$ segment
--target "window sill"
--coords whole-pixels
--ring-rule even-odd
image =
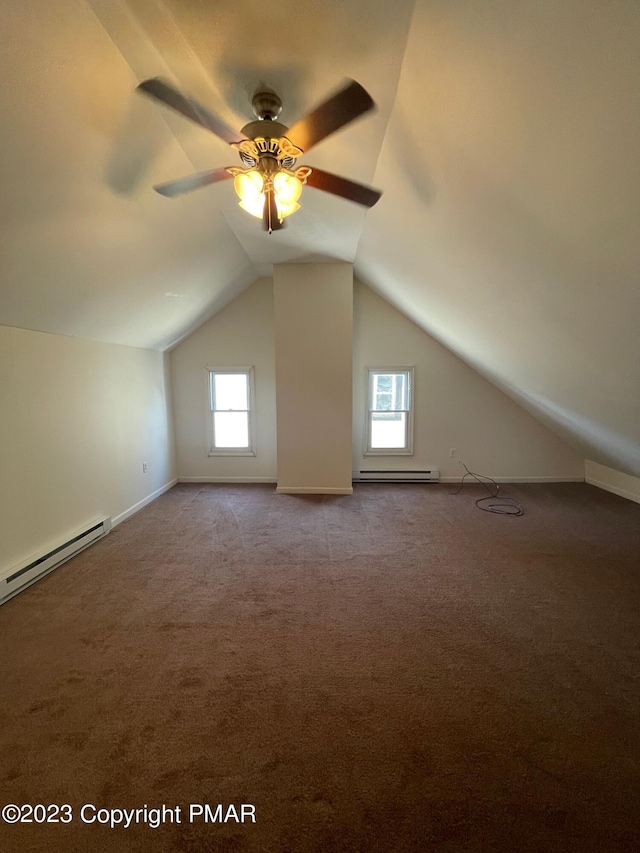
[[[413,456],[413,450],[391,449],[383,449],[367,450],[363,453],[363,457],[380,456]]]
[[[211,451],[207,454],[210,457],[226,456],[239,457],[255,457],[256,453],[250,450],[231,449],[227,450],[219,450]]]

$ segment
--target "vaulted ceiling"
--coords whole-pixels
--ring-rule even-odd
[[[334,259],[352,261],[361,279],[595,461],[640,476],[640,7],[636,0],[540,0],[533,4],[508,0],[325,0],[321,2],[229,0],[24,0],[4,7],[0,97],[2,113],[0,244],[0,320],[2,324],[157,349],[170,348],[277,263]],[[134,92],[141,79],[162,75],[238,128],[252,118],[250,98],[261,82],[276,90],[285,104],[281,120],[289,125],[348,78],[357,79],[374,97],[378,110],[324,141],[301,161],[383,189],[383,199],[370,212],[309,187],[287,229],[269,236],[237,204],[230,181],[170,201],[152,192],[151,185],[202,170],[239,163],[236,153],[216,137]]]

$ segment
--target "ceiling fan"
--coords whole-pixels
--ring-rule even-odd
[[[238,151],[244,167],[222,167],[158,185],[153,188],[163,196],[172,197],[234,177],[234,187],[243,209],[262,219],[264,229],[270,233],[285,226],[284,219],[300,207],[298,200],[305,184],[371,208],[382,194],[369,187],[320,169],[303,166],[294,168],[298,158],[324,139],[374,107],[374,102],[362,86],[353,80],[289,128],[277,121],[282,108],[281,99],[272,90],[262,89],[253,96],[252,103],[257,119],[246,124],[240,132],[233,131],[224,121],[191,98],[185,96],[159,77],[144,81],[137,87],[140,91],[170,107],[221,138]]]

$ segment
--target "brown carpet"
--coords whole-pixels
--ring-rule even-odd
[[[352,498],[277,496],[271,486],[177,486],[108,536],[0,609],[0,804],[71,804],[73,823],[0,825],[0,851],[214,851],[224,853],[375,853],[490,851],[640,851],[640,506],[582,484],[504,487],[526,507],[523,518],[507,518],[477,511],[472,500],[485,492],[475,485],[454,497],[450,486],[358,486]],[[85,803],[104,809],[181,806],[182,823],[111,828],[80,820]],[[216,805],[255,805],[257,822],[189,823],[190,803]]]

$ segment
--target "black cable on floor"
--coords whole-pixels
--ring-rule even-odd
[[[467,477],[473,477],[486,488],[489,493],[486,497],[480,498],[475,501],[477,507],[484,511],[511,516],[521,516],[525,513],[522,505],[514,499],[506,496],[498,498],[499,492],[499,486],[492,478],[471,472],[465,464],[461,462],[466,471],[462,478],[460,486],[458,490],[451,494],[455,495],[459,494],[462,490]],[[486,483],[487,480],[493,484],[493,491]]]

